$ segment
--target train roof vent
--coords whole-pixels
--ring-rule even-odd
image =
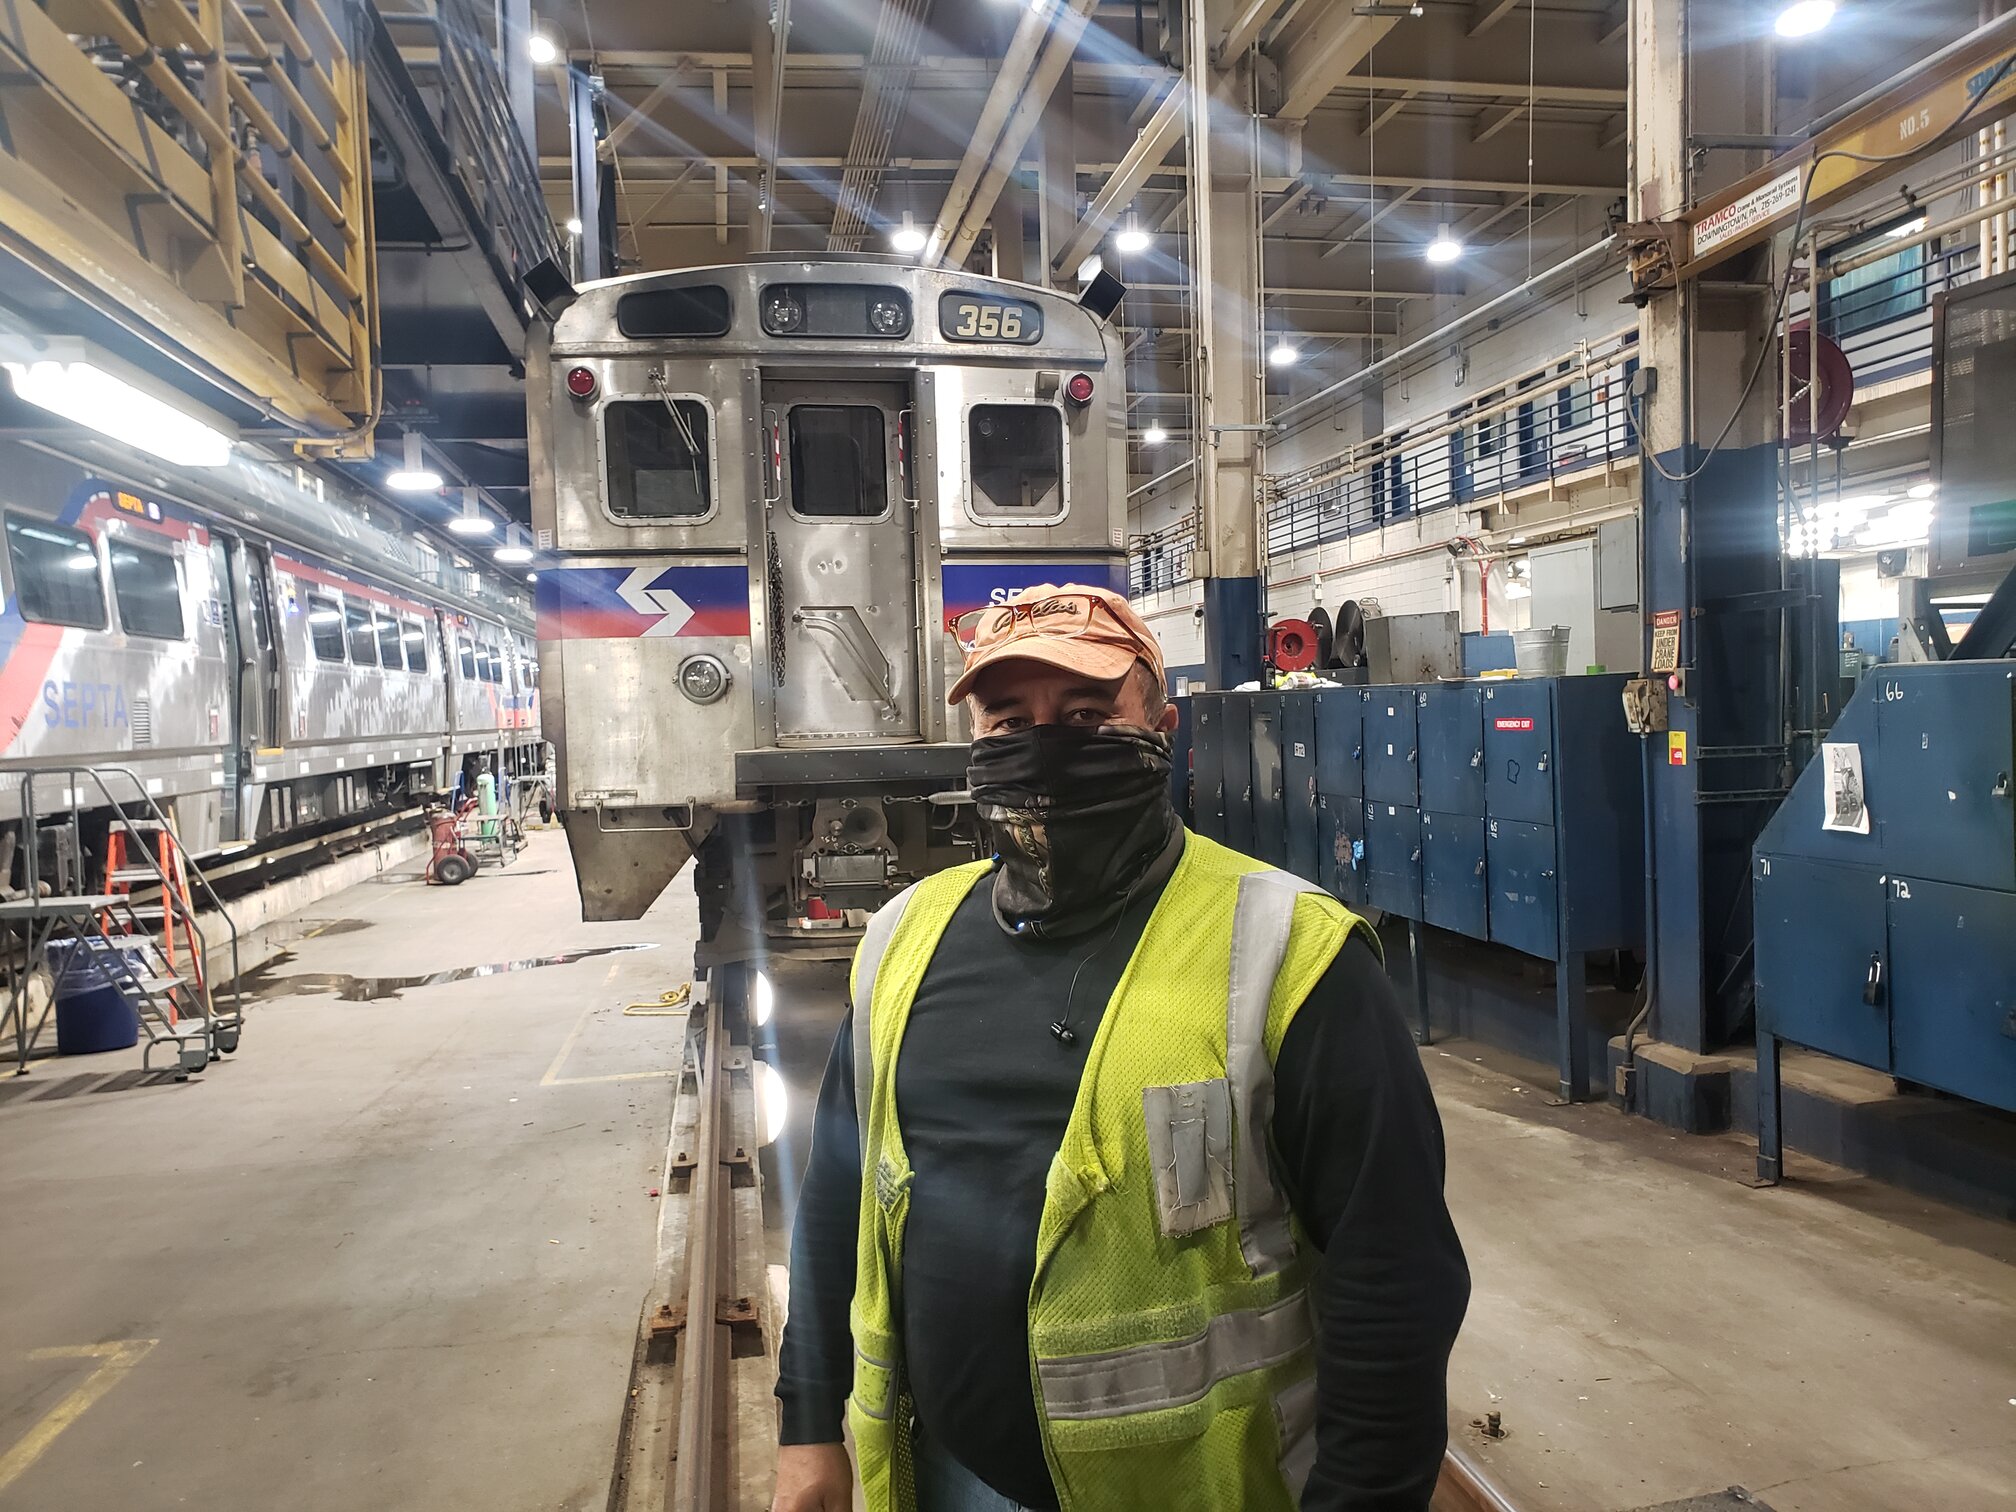
[[[150,747],[154,744],[151,717],[151,699],[146,693],[135,693],[129,701],[129,719],[134,747]]]

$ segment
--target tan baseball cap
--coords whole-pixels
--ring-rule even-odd
[[[977,675],[995,662],[1028,659],[1072,671],[1103,683],[1121,678],[1137,660],[1148,665],[1159,683],[1167,680],[1161,650],[1154,634],[1125,597],[1108,589],[1075,584],[1044,584],[1026,588],[1005,604],[987,607],[960,618],[954,627],[968,651],[963,673],[948,692],[947,703],[955,706],[967,696]]]

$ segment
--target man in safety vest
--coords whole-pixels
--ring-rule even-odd
[[[1165,672],[1156,637],[1123,597],[1100,588],[1043,585],[981,615],[952,704],[970,697],[974,736],[967,781],[997,854],[921,881],[875,915],[853,965],[851,1010],[824,1077],[793,1242],[791,1303],[777,1390],[783,1413],[775,1512],[850,1512],[856,1475],[841,1437],[845,1417],[869,1512],[1425,1510],[1446,1441],[1445,1364],[1469,1296],[1466,1265],[1442,1198],[1442,1130],[1370,928],[1324,892],[1185,830],[1172,807]]]

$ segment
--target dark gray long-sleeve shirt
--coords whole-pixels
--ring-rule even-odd
[[[1048,1167],[1070,1117],[1087,1049],[1160,891],[1143,897],[1089,939],[1038,941],[1011,937],[995,922],[984,881],[960,905],[924,977],[911,1011],[897,1069],[897,1105],[914,1175],[905,1239],[903,1339],[908,1380],[922,1430],[998,1492],[1034,1509],[1057,1506],[1042,1452],[1028,1365],[1027,1309]],[[1372,948],[1356,938],[1342,950],[1292,1023],[1277,1061],[1273,1132],[1277,1169],[1303,1226],[1324,1252],[1318,1276],[1318,1458],[1302,1499],[1305,1512],[1413,1512],[1427,1508],[1446,1440],[1445,1364],[1468,1300],[1468,1269],[1442,1197],[1443,1149],[1439,1117],[1393,990]],[[791,1312],[783,1340],[779,1386],[785,1444],[838,1441],[853,1362],[848,1313],[854,1285],[861,1182],[850,1023],[841,1027],[824,1077],[792,1246]],[[1075,1040],[1062,1045],[1048,1026],[1068,1011]]]

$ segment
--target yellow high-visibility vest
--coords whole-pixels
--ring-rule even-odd
[[[1072,1113],[1049,1171],[1029,1303],[1030,1373],[1048,1467],[1065,1512],[1166,1512],[1181,1508],[1293,1512],[1315,1456],[1314,1323],[1308,1289],[1316,1257],[1271,1172],[1269,1150],[1274,1061],[1290,1022],[1353,930],[1370,927],[1321,890],[1191,833],[1091,1042]],[[848,1413],[870,1512],[913,1512],[909,1422],[898,1318],[911,1173],[895,1104],[896,1065],[911,1004],[943,932],[963,898],[991,869],[983,861],[920,881],[874,916],[853,967],[854,1041],[863,1174],[856,1287],[850,1317],[856,1359]]]

